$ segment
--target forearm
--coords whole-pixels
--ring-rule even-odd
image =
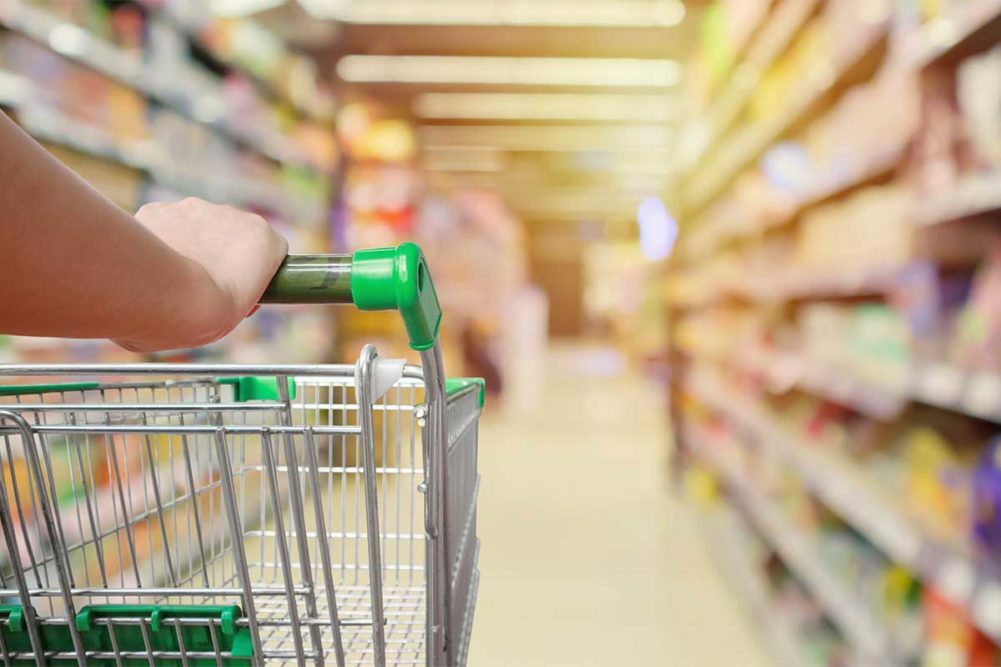
[[[198,289],[203,268],[175,251],[66,168],[0,113],[0,247],[3,253],[0,268],[0,333],[118,339],[142,336],[153,330],[201,318],[199,311],[214,307]]]

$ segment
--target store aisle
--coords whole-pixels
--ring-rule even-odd
[[[482,576],[470,661],[473,667],[641,666],[660,665],[751,667],[768,663],[751,620],[714,568],[689,509],[670,493],[665,482],[665,426],[659,390],[639,377],[625,372],[614,353],[593,348],[560,347],[551,352],[546,375],[546,400],[534,414],[517,419],[494,413],[485,414],[480,437],[480,469],[483,479],[479,504]]]

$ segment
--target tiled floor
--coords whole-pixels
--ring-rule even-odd
[[[750,667],[767,664],[766,654],[749,617],[717,572],[698,533],[691,510],[672,495],[665,478],[665,425],[659,390],[627,371],[608,353],[562,347],[551,353],[547,368],[545,401],[534,414],[517,417],[492,412],[485,415],[480,436],[480,470],[483,478],[479,508],[482,576],[469,664],[473,667],[643,666],[648,665]]]

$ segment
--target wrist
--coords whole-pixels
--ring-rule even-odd
[[[205,345],[221,338],[229,329],[230,314],[233,310],[232,299],[225,290],[220,288],[206,269],[196,262],[181,255],[182,261],[177,266],[165,289],[153,297],[150,304],[143,310],[144,316],[136,322],[131,333],[116,338],[116,342],[127,349],[138,352],[158,350],[191,348]]]
[[[229,290],[219,284],[203,266],[193,260],[189,260],[189,275],[186,288],[178,291],[184,295],[174,319],[174,325],[178,338],[189,341],[185,347],[195,347],[213,342],[225,335],[232,327],[232,322],[238,319],[235,314],[235,299]]]

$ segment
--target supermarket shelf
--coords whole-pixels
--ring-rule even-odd
[[[874,57],[881,52],[889,37],[889,26],[884,24],[869,40],[865,41],[840,69],[829,77],[819,79],[796,99],[786,106],[786,112],[760,124],[751,127],[714,153],[708,169],[695,173],[686,188],[690,194],[685,203],[689,216],[696,214],[702,210],[737,176],[761,157],[775,143],[785,137],[796,132],[823,114],[830,105],[830,95],[838,95],[865,77],[865,72],[872,69]]]
[[[147,9],[170,24],[190,41],[195,44],[211,58],[219,66],[224,69],[238,72],[243,76],[252,81],[262,95],[276,101],[290,105],[301,115],[317,122],[326,123],[329,119],[293,99],[281,91],[272,83],[246,68],[219,55],[202,35],[199,27],[189,24],[180,17],[170,4],[158,7],[147,1],[140,2]]]
[[[776,663],[782,667],[799,667],[809,662],[805,649],[797,638],[796,631],[775,614],[770,604],[768,587],[761,573],[755,570],[744,551],[743,546],[734,533],[736,522],[744,520],[727,506],[721,506],[699,512],[699,525],[708,542],[712,545],[711,553],[724,577],[746,603],[749,612],[765,634],[770,651]]]
[[[824,568],[810,538],[785,519],[780,511],[769,500],[726,461],[715,453],[698,432],[690,428],[687,440],[695,449],[697,455],[717,471],[726,487],[745,510],[766,540],[813,596],[859,656],[861,664],[892,664],[892,650],[889,634],[873,616],[869,609]]]
[[[752,226],[732,229],[726,234],[722,234],[712,243],[707,244],[692,255],[696,259],[707,257],[724,245],[734,240],[753,238],[762,233],[790,225],[812,210],[866,187],[884,182],[895,174],[903,155],[903,151],[895,151],[884,155],[874,156],[867,160],[860,160],[853,169],[849,169],[837,178],[818,183],[809,193],[799,199],[787,214],[776,220]]]
[[[809,211],[865,187],[883,182],[894,174],[901,162],[904,153],[902,150],[876,156],[871,156],[869,160],[861,161],[838,178],[819,185],[811,192],[800,200],[790,214],[770,226],[783,226],[796,220]]]
[[[1001,641],[1001,568],[996,564],[976,561],[955,547],[924,536],[915,524],[878,489],[862,478],[854,466],[799,440],[744,398],[726,389],[715,377],[698,374],[688,388],[705,404],[743,429],[754,434],[757,440],[773,454],[786,461],[796,470],[816,497],[851,524],[891,558],[909,569],[927,584],[934,585],[956,604],[968,610],[975,624],[995,641]]]
[[[883,297],[897,286],[897,278],[904,267],[888,267],[867,269],[845,270],[829,273],[788,269],[764,273],[747,273],[739,284],[734,281],[705,288],[699,298],[670,301],[670,305],[676,308],[695,309],[714,306],[729,298],[757,303],[774,305],[796,301],[875,297]]]
[[[739,64],[731,71],[728,83],[705,114],[710,120],[709,130],[702,149],[689,158],[694,164],[716,149],[722,137],[728,132],[747,106],[754,94],[756,81],[793,42],[806,26],[808,21],[822,4],[822,0],[783,0],[768,20],[769,12],[765,12],[765,21],[749,34],[747,42],[737,51],[748,56],[748,61],[759,43],[766,45],[760,53],[753,53],[754,63],[746,61]]]
[[[0,107],[9,107],[13,108],[23,104],[30,93],[30,86],[25,78],[6,70],[0,69]]]
[[[901,267],[843,270],[829,273],[805,272],[801,270],[784,271],[762,281],[755,281],[751,285],[749,296],[757,302],[772,303],[801,300],[848,298],[884,295],[896,286]]]
[[[727,76],[733,74],[734,70],[744,64],[745,57],[749,49],[755,42],[763,29],[769,22],[769,15],[778,0],[769,0],[761,5],[759,16],[754,18],[754,25],[747,30],[740,40],[733,45],[734,53],[733,58],[727,71],[721,73],[709,92],[719,98],[725,96],[726,92],[734,88],[732,79],[727,80]],[[727,85],[723,88],[724,92],[720,92],[720,85],[722,81],[727,81]]]
[[[1001,375],[986,371],[970,371],[949,364],[928,362],[915,365],[906,391],[912,399],[945,409],[963,413],[971,416],[1001,424]]]
[[[867,379],[850,369],[833,365],[798,352],[781,352],[741,349],[739,353],[726,358],[697,352],[696,357],[724,364],[765,377],[773,390],[782,391],[795,386],[877,419],[888,420],[897,417],[907,402],[913,401],[1001,424],[1001,374],[987,371],[968,370],[942,362],[917,362],[912,364],[905,379],[897,385]]]
[[[928,68],[954,65],[966,58],[988,49],[1001,42],[1001,0],[981,0],[977,2],[969,2],[967,8],[960,10],[960,15],[953,20],[943,19],[931,22],[926,28],[927,38],[925,42],[927,46],[921,56],[920,61],[923,67]]]
[[[890,420],[899,415],[907,403],[907,399],[897,392],[826,363],[795,352],[778,352],[759,350],[743,350],[740,355],[735,355],[726,362],[744,371],[764,377],[773,391],[782,392],[795,387],[850,408],[862,414],[881,420]]]
[[[101,130],[87,127],[61,115],[37,109],[25,109],[18,117],[26,131],[38,140],[59,145],[150,174],[153,181],[160,186],[213,201],[248,203],[275,210],[288,211],[289,205],[279,189],[268,184],[250,183],[242,180],[222,178],[214,174],[200,174],[189,165],[174,164],[164,158],[155,145],[147,142],[125,147]]]
[[[200,110],[207,106],[204,99],[195,99],[175,89],[170,91],[167,86],[159,86],[155,82],[163,79],[139,58],[73,24],[67,22],[45,10],[15,2],[0,5],[0,25],[25,36],[70,59],[103,74],[159,103],[169,107],[193,121],[211,128],[239,146],[250,149],[274,161],[306,166],[289,147],[264,138],[249,136],[237,130],[227,123],[206,117]]]
[[[918,225],[929,226],[955,221],[966,220],[993,214],[1001,214],[1001,169],[990,172],[968,176],[942,194],[927,197],[919,201],[914,207],[913,216]]]

